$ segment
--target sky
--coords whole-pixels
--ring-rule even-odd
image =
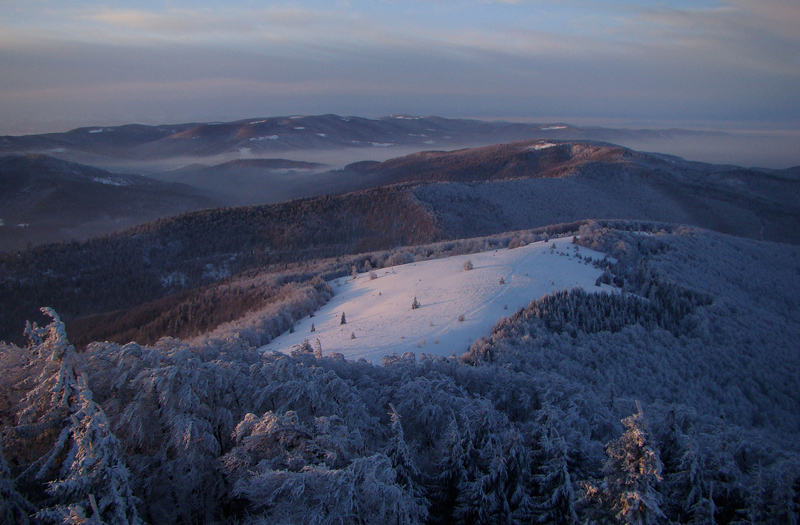
[[[593,1],[583,0],[377,0],[272,2],[268,1],[110,1],[0,0],[0,135],[62,131],[84,125],[147,124],[214,121],[267,116],[332,113],[370,117],[399,114],[585,122],[646,125],[771,127],[794,129],[800,127],[800,8],[798,0]]]

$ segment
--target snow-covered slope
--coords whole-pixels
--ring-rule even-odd
[[[548,293],[566,288],[581,287],[587,290],[610,290],[609,286],[596,287],[595,282],[602,272],[587,262],[587,258],[604,259],[604,254],[573,245],[571,237],[532,244],[527,246],[415,263],[376,270],[377,278],[371,279],[368,273],[358,274],[357,278],[342,278],[331,282],[336,296],[311,318],[305,318],[295,324],[295,333],[285,333],[263,347],[264,351],[286,351],[308,339],[314,347],[318,338],[324,354],[339,352],[349,359],[364,358],[377,364],[387,354],[410,352],[449,356],[464,353],[476,338],[489,335],[493,325],[502,317]],[[466,272],[464,265],[468,259],[474,268]],[[421,307],[411,309],[415,296]],[[343,312],[346,317],[346,325],[340,324]]]

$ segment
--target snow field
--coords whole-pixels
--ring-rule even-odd
[[[442,356],[461,355],[478,338],[489,335],[494,324],[502,317],[553,291],[580,286],[589,291],[613,289],[605,284],[598,288],[595,284],[602,271],[585,262],[585,258],[604,259],[604,254],[573,245],[571,237],[536,243],[510,250],[506,249],[421,262],[375,270],[376,279],[370,279],[369,273],[361,273],[355,278],[340,278],[330,282],[335,294],[331,301],[316,312],[314,317],[296,321],[294,333],[284,333],[261,350],[287,352],[307,339],[315,346],[318,338],[324,355],[332,352],[342,353],[349,361],[363,358],[376,364],[387,354],[411,352]],[[473,270],[463,269],[466,260],[473,262]],[[415,296],[421,305],[418,309],[411,309]],[[343,311],[346,317],[346,325],[340,324]]]

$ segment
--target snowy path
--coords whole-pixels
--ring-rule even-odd
[[[378,364],[382,356],[395,352],[401,354],[408,351],[447,356],[464,353],[476,338],[490,334],[492,326],[502,317],[555,290],[580,286],[589,291],[611,289],[607,285],[599,288],[594,284],[602,272],[575,256],[575,248],[570,238],[532,244],[511,250],[506,249],[416,263],[377,270],[378,279],[370,280],[368,274],[359,274],[355,281],[351,278],[341,278],[331,282],[336,296],[311,318],[304,318],[296,323],[295,332],[283,334],[261,349],[286,351],[308,339],[313,345],[318,338],[324,354],[340,352],[349,360],[363,358]],[[578,248],[578,253],[585,258],[602,259],[605,255],[585,248]],[[463,267],[465,260],[472,260],[474,270],[464,271]],[[414,310],[410,309],[415,296],[422,306]],[[347,325],[340,325],[342,311],[346,314]],[[550,247],[554,242],[556,247],[553,254]],[[310,332],[313,322],[316,332]],[[506,284],[499,284],[502,277]],[[464,321],[457,320],[463,314]]]

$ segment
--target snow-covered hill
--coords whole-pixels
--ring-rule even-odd
[[[604,254],[573,245],[570,237],[520,247],[415,263],[375,270],[377,278],[371,279],[369,273],[361,273],[355,278],[342,278],[331,282],[335,297],[312,317],[296,322],[294,333],[285,333],[263,347],[264,351],[276,350],[287,352],[307,339],[316,347],[317,338],[324,354],[337,351],[349,359],[363,358],[377,364],[385,354],[410,352],[447,356],[464,353],[475,339],[490,334],[492,326],[502,317],[548,293],[566,288],[582,287],[587,290],[611,290],[610,286],[595,284],[602,271],[589,264],[588,259],[604,259]],[[466,272],[464,265],[469,259],[474,268]],[[412,310],[415,297],[421,306]],[[340,324],[344,312],[347,324]]]

